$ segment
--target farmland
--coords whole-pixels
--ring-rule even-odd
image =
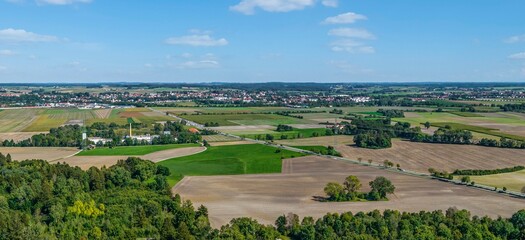
[[[264,174],[233,176],[193,176],[185,178],[172,190],[197,205],[203,204],[208,207],[212,226],[218,226],[228,223],[232,218],[241,217],[252,217],[265,224],[273,224],[277,217],[290,212],[303,216],[321,217],[328,212],[351,212],[391,209],[412,212],[440,210],[445,210],[451,207],[470,210],[475,215],[495,217],[499,216],[508,217],[515,212],[523,208],[524,200],[504,196],[493,193],[427,179],[418,178],[381,170],[318,157],[304,157],[284,160],[282,174]],[[313,196],[324,196],[323,187],[329,182],[340,182],[350,174],[358,176],[364,184],[377,176],[384,176],[391,180],[396,187],[396,192],[389,201],[367,202],[326,203],[313,200]],[[368,186],[363,185],[364,191],[368,190]]]
[[[195,155],[167,160],[160,163],[158,163],[169,168],[172,174],[168,179],[169,183],[173,185],[180,181],[185,176],[225,175],[247,174],[270,173],[276,173],[281,172],[281,158],[286,158],[304,156],[302,154],[284,150],[277,152],[275,148],[263,145],[255,144],[248,145],[238,145],[210,147],[204,152]]]
[[[37,119],[39,114],[44,111],[40,109],[10,109],[8,110],[4,110],[0,112],[0,132],[23,132],[33,121]]]
[[[186,119],[202,124],[209,123],[217,123],[221,126],[251,125],[267,125],[290,124],[296,124],[307,123],[307,121],[300,119],[284,116],[272,114],[220,114],[218,115],[186,115],[180,116]]]
[[[10,154],[13,160],[17,160],[20,161],[28,159],[40,159],[48,161],[53,161],[69,157],[76,154],[79,150],[76,148],[52,147],[0,147],[0,153],[5,155]]]
[[[451,172],[457,169],[495,169],[525,165],[525,151],[518,149],[510,149],[483,147],[479,146],[442,144],[418,143],[403,141],[393,141],[393,148],[376,150],[359,148],[352,146],[340,145],[336,146],[336,150],[343,154],[346,158],[357,159],[361,158],[364,163],[371,159],[376,164],[382,164],[386,159],[396,164],[400,164],[401,168],[424,173],[428,173],[428,168],[433,168],[439,170],[445,170]]]
[[[122,146],[111,148],[98,148],[91,150],[86,150],[81,152],[76,156],[140,156],[164,150],[181,148],[194,147],[201,146],[197,144],[171,144],[169,145],[157,145],[149,146],[151,145],[137,146]]]
[[[479,176],[470,176],[471,181],[484,185],[496,187],[500,189],[504,187],[512,191],[521,192],[525,185],[525,171],[520,171],[516,172],[498,174]]]

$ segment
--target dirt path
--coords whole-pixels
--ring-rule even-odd
[[[320,217],[329,212],[364,211],[391,209],[414,212],[422,211],[445,210],[451,207],[470,210],[474,215],[497,217],[498,216],[509,217],[524,206],[525,200],[517,199],[493,193],[423,178],[414,177],[368,167],[317,157],[305,157],[285,160],[282,169],[287,174],[272,174],[225,176],[186,177],[173,189],[173,193],[179,193],[185,199],[192,200],[195,206],[202,204],[208,208],[212,226],[217,227],[228,223],[232,218],[243,217],[252,217],[265,224],[273,224],[278,216],[292,212],[302,217],[307,216]],[[396,187],[396,195],[391,197],[390,201],[370,202],[324,203],[313,200],[314,196],[324,196],[323,189],[326,183],[334,181],[341,182],[350,174],[358,176],[363,184],[363,191],[368,191],[368,182],[379,176],[384,176],[391,180]]]

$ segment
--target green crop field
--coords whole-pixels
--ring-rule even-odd
[[[287,150],[280,150],[280,153],[277,148],[258,144],[252,144],[248,145],[237,145],[210,147],[204,152],[193,155],[168,160],[158,163],[169,168],[171,172],[171,176],[167,179],[171,185],[175,185],[179,181],[186,175],[194,176],[217,175],[230,175],[247,174],[270,173],[277,173],[281,172],[282,163],[281,158],[287,158],[304,156],[304,154],[292,152]]]
[[[470,112],[449,112],[452,114],[457,115],[461,117],[483,117],[485,116],[476,113]]]
[[[267,125],[290,124],[298,124],[305,123],[305,121],[301,119],[273,114],[220,114],[218,115],[181,115],[181,117],[201,124],[204,124],[208,122],[212,122],[217,123],[221,126],[253,125]]]
[[[500,189],[504,187],[508,189],[513,191],[520,192],[523,187],[525,187],[525,170],[522,171],[507,173],[489,175],[481,176],[470,176],[471,181],[484,185],[496,187]]]
[[[292,131],[282,132],[272,131],[268,131],[253,133],[244,134],[240,133],[236,133],[241,137],[253,139],[259,138],[257,139],[265,139],[265,137],[268,133],[274,137],[274,140],[285,139],[306,138],[315,137],[312,135],[316,134],[318,137],[322,136],[326,136],[327,130],[326,128],[316,128],[314,129],[295,129]],[[287,137],[282,137],[282,136],[286,136]]]
[[[81,152],[76,155],[78,156],[140,156],[159,151],[167,150],[171,149],[191,147],[197,147],[201,145],[197,144],[171,144],[169,145],[155,145],[133,146],[125,146],[110,148],[98,148],[91,150],[86,150]]]
[[[11,109],[9,110],[4,110],[0,112],[0,132],[21,132],[29,126],[33,121],[37,119],[39,114],[45,110],[39,109]]]

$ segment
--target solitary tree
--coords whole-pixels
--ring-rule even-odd
[[[430,128],[431,124],[431,123],[427,121],[427,122],[424,123],[425,128],[428,129]]]
[[[469,176],[464,176],[461,178],[461,182],[466,184],[470,182],[471,181]]]
[[[387,195],[387,194],[391,194],[394,193],[395,187],[391,182],[391,181],[387,179],[381,176],[379,177],[369,183],[370,186],[372,190],[371,192],[373,193],[377,193],[381,199],[386,199]]]
[[[351,175],[346,178],[344,184],[343,182],[344,188],[344,190],[351,194],[355,193],[360,189],[362,185],[359,180],[358,177]]]

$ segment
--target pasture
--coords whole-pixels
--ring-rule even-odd
[[[312,156],[284,160],[282,174],[267,174],[224,176],[187,176],[172,189],[173,193],[180,194],[183,199],[192,201],[195,206],[203,204],[208,208],[211,225],[215,227],[226,224],[233,218],[242,217],[251,217],[264,224],[273,224],[276,218],[290,212],[297,214],[302,217],[309,216],[316,218],[323,216],[328,212],[339,213],[350,211],[354,212],[390,209],[411,212],[445,210],[451,207],[470,210],[474,215],[497,217],[509,217],[517,211],[523,209],[525,200],[508,197],[494,193],[428,179],[424,179],[364,166]],[[319,202],[314,200],[314,196],[324,196],[323,188],[329,182],[341,182],[349,175],[357,175],[363,184],[363,191],[368,191],[368,182],[379,176],[383,176],[391,180],[396,188],[395,194],[391,196],[389,201],[365,202]]]
[[[281,172],[282,165],[281,158],[287,158],[304,156],[304,154],[292,152],[287,150],[282,150],[278,151],[273,147],[257,144],[250,144],[246,145],[235,145],[210,147],[205,151],[201,153],[184,157],[171,159],[158,163],[169,168],[172,174],[168,178],[168,182],[173,186],[185,176],[225,175],[249,174],[268,173],[276,173]]]
[[[457,169],[495,169],[525,165],[525,151],[521,149],[510,149],[486,147],[470,145],[437,144],[427,143],[419,143],[404,141],[394,140],[392,148],[375,150],[371,149],[358,148],[353,146],[341,145],[335,146],[336,150],[341,153],[344,157],[357,160],[361,158],[364,163],[371,159],[375,164],[382,164],[386,159],[396,164],[400,164],[402,169],[410,170],[424,173],[428,173],[429,168],[451,172]]]

